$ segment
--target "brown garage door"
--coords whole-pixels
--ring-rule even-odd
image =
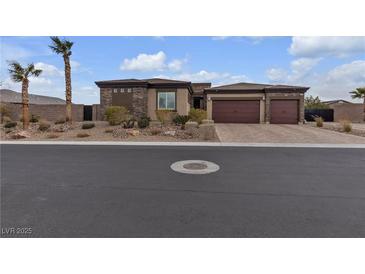
[[[260,119],[260,100],[215,100],[214,99],[212,109],[212,116],[213,120],[217,123],[259,123]]]
[[[297,124],[298,122],[298,100],[271,100],[270,111],[271,109],[271,116],[270,123],[275,124]]]

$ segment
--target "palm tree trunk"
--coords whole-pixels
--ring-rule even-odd
[[[29,125],[29,98],[28,91],[29,81],[28,79],[24,79],[22,82],[22,97],[23,115],[23,128],[24,130],[28,129]]]
[[[66,94],[66,121],[71,122],[72,122],[72,99],[71,80],[71,70],[70,61],[68,56],[66,56],[64,57],[65,69],[65,74]]]

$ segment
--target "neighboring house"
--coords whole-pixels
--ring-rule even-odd
[[[334,122],[338,122],[342,120],[349,120],[353,122],[363,122],[363,104],[359,103],[353,103],[345,100],[339,99],[337,100],[328,101],[322,102],[327,105],[328,105],[330,109],[333,109],[334,113]]]
[[[310,88],[306,87],[279,85],[272,85],[245,83],[241,83],[216,87],[211,87],[211,83],[195,83],[174,80],[153,78],[140,80],[136,79],[131,79],[104,81],[95,82],[100,89],[100,112],[103,114],[108,106],[119,105],[127,107],[135,117],[140,117],[147,114],[153,121],[157,118],[155,114],[156,110],[171,110],[176,112],[181,115],[187,115],[191,107],[198,108],[202,108],[207,110],[208,119],[212,119],[218,123],[274,123],[295,124],[304,122],[304,93]]]
[[[354,103],[345,100],[339,99],[336,100],[324,101],[322,103],[327,105],[331,107],[331,106],[338,105],[348,104],[352,104]]]
[[[65,104],[65,100],[56,97],[46,96],[41,95],[29,94],[29,104],[35,104],[39,105],[50,104]],[[4,103],[22,103],[22,93],[7,89],[0,89],[0,101]]]

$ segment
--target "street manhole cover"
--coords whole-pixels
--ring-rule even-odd
[[[171,169],[177,172],[188,174],[207,174],[218,171],[219,170],[219,166],[217,164],[210,162],[202,160],[187,160],[183,161],[180,161],[176,162],[171,165]]]

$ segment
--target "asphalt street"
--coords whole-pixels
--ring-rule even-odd
[[[253,147],[202,147],[141,146],[19,145],[2,144],[1,149],[1,237],[8,237],[365,237],[365,149],[349,148],[275,148]],[[180,174],[171,170],[170,166],[173,162],[191,159],[207,160],[220,165],[219,172],[203,175]]]

